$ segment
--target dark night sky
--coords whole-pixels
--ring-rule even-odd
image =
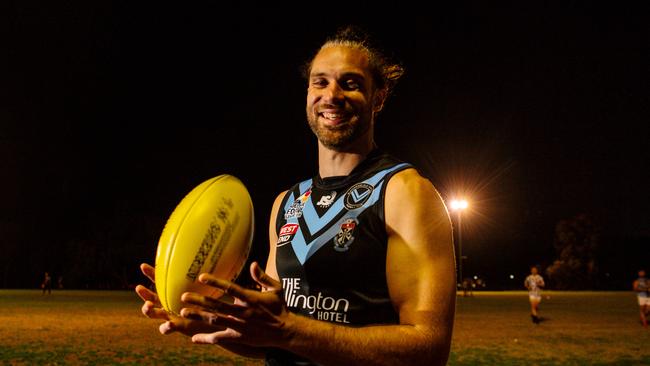
[[[2,54],[0,117],[0,209],[1,287],[29,287],[37,283],[44,269],[73,278],[87,272],[91,287],[105,281],[102,266],[119,268],[129,281],[141,281],[136,264],[154,259],[157,239],[168,216],[186,192],[205,179],[227,172],[243,179],[255,202],[258,233],[251,259],[265,260],[267,215],[276,193],[315,173],[316,145],[303,117],[306,86],[298,71],[300,65],[336,26],[352,21],[365,27],[404,63],[407,73],[377,121],[378,145],[417,165],[447,199],[462,191],[470,197],[472,208],[463,219],[463,244],[467,270],[498,282],[508,273],[524,274],[531,263],[547,265],[555,258],[553,241],[556,222],[586,212],[602,228],[603,270],[632,278],[637,266],[647,266],[650,239],[649,187],[649,31],[645,9],[617,4],[607,7],[571,1],[556,5],[530,4],[505,7],[468,3],[421,9],[386,10],[384,16],[325,8],[289,16],[286,9],[225,9],[218,6],[142,4],[100,2],[26,3],[15,5],[1,31],[9,36]]]

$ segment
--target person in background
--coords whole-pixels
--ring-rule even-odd
[[[45,272],[43,281],[41,285],[43,296],[46,292],[49,294],[51,294],[52,284],[52,279],[49,273],[47,272]]]
[[[646,328],[648,327],[648,323],[647,319],[650,308],[650,283],[646,277],[646,273],[644,269],[638,270],[638,277],[633,283],[633,290],[637,293],[637,297],[639,306],[641,324]]]
[[[539,324],[540,320],[539,313],[539,306],[541,302],[541,290],[545,285],[544,281],[541,275],[538,274],[538,268],[535,266],[531,266],[530,271],[530,275],[527,276],[524,282],[525,287],[528,290],[530,306],[531,306],[531,318],[533,323]]]

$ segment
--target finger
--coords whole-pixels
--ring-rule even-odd
[[[223,303],[219,299],[208,296],[204,296],[197,293],[191,292],[186,292],[181,295],[181,301],[190,304],[197,305],[204,308],[209,309],[214,309],[218,307],[220,303]]]
[[[192,338],[192,342],[200,344],[216,344],[220,341],[230,341],[235,340],[241,337],[240,333],[230,328],[225,330],[207,334],[203,333],[195,334]]]
[[[175,330],[173,327],[173,323],[170,321],[166,321],[159,326],[159,332],[164,335],[169,334],[175,331]]]
[[[216,300],[204,301],[201,299],[210,299],[194,293],[184,293],[181,298],[183,302],[194,305],[207,309],[209,312],[188,308],[181,309],[181,315],[185,317],[183,314],[183,310],[188,314],[193,314],[198,313],[202,315],[215,313],[219,313],[221,315],[228,315],[240,318],[247,318],[249,314],[252,310],[248,307],[226,303]]]
[[[200,321],[210,325],[215,325],[218,321],[219,315],[214,313],[209,312],[196,309],[184,308],[181,311],[181,316],[190,320],[196,321]]]
[[[181,296],[181,300],[186,303],[194,305],[198,305],[200,307],[218,312],[236,316],[244,310],[249,308],[241,305],[246,305],[241,303],[237,304],[222,301],[219,299],[203,296],[199,294],[190,292],[186,292]]]
[[[160,304],[160,302],[157,294],[144,286],[140,285],[137,285],[135,289],[136,292],[142,300],[146,301],[150,301],[156,304]]]
[[[210,286],[218,288],[224,291],[225,294],[241,299],[248,303],[253,300],[255,295],[259,294],[259,292],[246,289],[232,282],[220,279],[206,273],[204,273],[199,276],[199,281]]]
[[[250,267],[250,271],[252,278],[266,290],[274,290],[281,289],[282,287],[281,283],[275,279],[264,272],[257,262],[253,262]]]
[[[141,263],[140,268],[143,274],[147,277],[154,283],[155,283],[155,268],[152,266],[146,263]]]
[[[145,302],[141,309],[143,314],[148,317],[151,318],[169,320],[169,314],[163,309],[156,307],[154,303],[150,301],[145,301]]]
[[[219,337],[217,333],[221,333],[219,332],[214,332],[216,333],[204,334],[206,333],[201,333],[193,335],[191,339],[193,343],[202,344],[216,344],[218,343]],[[226,331],[221,331],[224,332]]]
[[[244,322],[231,316],[223,315],[218,314],[197,309],[187,308],[182,308],[181,311],[181,316],[189,321],[200,321],[213,327],[219,327],[223,329],[231,327],[232,328],[237,328],[241,327]]]
[[[159,332],[164,335],[170,334],[176,332],[191,336],[200,332],[209,332],[224,328],[216,328],[212,326],[197,322],[180,318],[175,318],[167,321],[159,325]]]

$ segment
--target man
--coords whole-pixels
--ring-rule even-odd
[[[43,296],[46,292],[49,294],[51,294],[52,284],[51,277],[49,273],[47,272],[44,273],[44,278],[41,286],[42,288],[42,294]]]
[[[352,29],[347,28],[325,42],[306,68],[308,87],[306,110],[308,122],[318,141],[318,174],[280,194],[273,205],[269,229],[270,247],[266,270],[253,263],[250,268],[251,276],[263,288],[262,292],[245,289],[233,283],[202,273],[200,281],[223,290],[235,299],[234,305],[192,293],[183,294],[182,300],[195,307],[182,309],[182,318],[171,317],[159,308],[155,294],[140,285],[136,290],[145,301],[142,311],[149,317],[167,319],[159,328],[165,334],[176,331],[191,335],[194,342],[217,344],[241,355],[266,357],[266,365],[397,365],[441,365],[446,363],[450,348],[455,306],[455,274],[451,223],[443,201],[434,187],[413,168],[379,151],[374,141],[375,118],[403,70],[388,61]],[[153,280],[153,267],[143,264],[142,271]]]
[[[648,325],[647,318],[648,311],[650,310],[650,298],[649,294],[650,288],[650,284],[646,276],[645,270],[642,269],[638,271],[638,277],[633,283],[633,288],[637,293],[637,297],[639,306],[641,323],[646,329]]]
[[[531,307],[531,317],[534,324],[539,324],[540,318],[538,314],[539,310],[539,305],[541,301],[541,290],[545,285],[544,281],[541,275],[538,274],[538,270],[536,266],[532,266],[530,269],[530,275],[525,278],[524,285],[528,289],[529,295],[529,300]]]

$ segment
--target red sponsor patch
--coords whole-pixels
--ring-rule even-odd
[[[286,224],[280,229],[279,236],[290,235],[292,235],[296,233],[298,229],[299,225],[297,224]]]

